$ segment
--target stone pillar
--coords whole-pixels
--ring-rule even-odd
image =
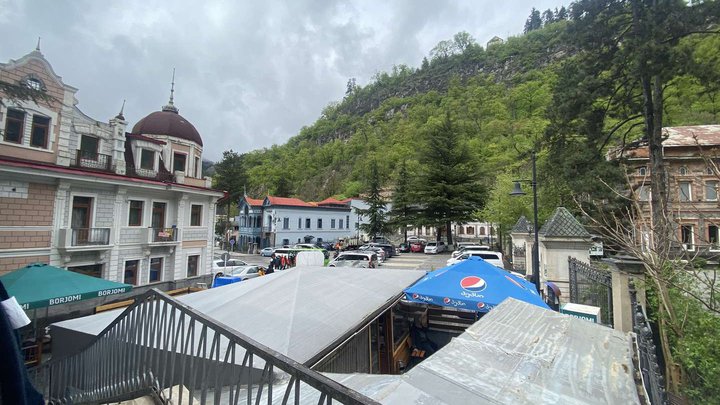
[[[117,187],[114,205],[114,225],[111,229],[111,250],[107,252],[105,261],[106,269],[106,278],[113,281],[124,282],[124,267],[121,272],[119,261],[121,237],[121,228],[126,225],[125,218],[125,213],[129,211],[129,202],[127,199],[127,189],[124,187]]]
[[[60,267],[65,267],[66,262],[65,257],[66,253],[58,249],[59,230],[65,227],[64,219],[67,208],[70,185],[66,181],[60,180],[58,184],[55,199],[51,237],[51,251],[49,264]]]
[[[112,130],[111,149],[111,155],[116,174],[124,175],[126,173],[125,150],[125,144],[126,140],[125,133],[127,123],[122,115],[119,115],[109,121]]]
[[[178,232],[178,240],[179,242],[176,246],[174,253],[174,264],[173,273],[174,275],[173,280],[184,279],[186,271],[183,260],[184,256],[183,251],[183,244],[182,240],[183,236],[182,230],[185,225],[185,218],[189,216],[189,214],[186,209],[188,205],[188,194],[184,194],[178,199],[177,208],[177,215],[175,220],[175,224],[177,227],[176,232]],[[199,270],[197,274],[200,274]]]

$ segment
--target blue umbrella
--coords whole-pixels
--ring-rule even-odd
[[[410,287],[404,290],[406,300],[413,302],[429,304],[481,312],[487,312],[509,297],[513,298],[548,309],[549,308],[538,294],[533,283],[527,281],[493,265],[477,257],[470,257],[462,262],[431,272]]]

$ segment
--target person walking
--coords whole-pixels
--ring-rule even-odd
[[[274,270],[275,264],[276,255],[273,253],[271,256],[270,261],[268,267],[268,271],[272,272]]]

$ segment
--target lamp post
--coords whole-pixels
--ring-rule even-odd
[[[532,180],[514,180],[514,188],[510,195],[513,196],[521,196],[526,194],[521,187],[521,182],[528,182],[531,184],[533,193],[533,205],[534,221],[533,225],[534,231],[534,244],[532,252],[532,277],[537,290],[540,294],[541,289],[540,285],[539,266],[538,218],[537,188],[536,171],[536,155],[533,151],[531,155],[532,167]]]

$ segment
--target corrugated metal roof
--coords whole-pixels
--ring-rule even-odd
[[[591,236],[587,230],[583,227],[565,207],[558,207],[555,211],[550,219],[543,225],[538,232],[546,237],[569,237],[588,238]]]
[[[697,126],[671,127],[665,127],[662,131],[664,140],[662,145],[666,147],[681,146],[691,146],[704,145],[709,146],[716,145],[720,145],[720,125],[701,125]]]

